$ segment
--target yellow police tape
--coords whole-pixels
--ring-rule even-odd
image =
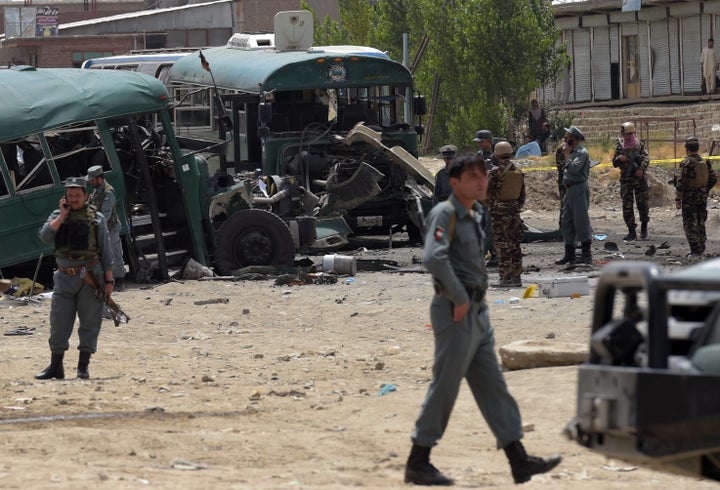
[[[650,160],[650,165],[654,165],[669,163],[677,163],[682,162],[685,158],[674,158],[672,159],[654,159]],[[543,166],[539,167],[524,167],[523,170],[524,172],[533,171],[540,171],[557,170],[557,166]],[[612,166],[612,162],[604,162],[596,165],[591,168],[606,168]],[[720,160],[720,156],[709,156],[704,158],[707,160]]]

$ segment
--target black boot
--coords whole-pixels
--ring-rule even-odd
[[[498,261],[496,252],[494,248],[492,248],[488,251],[490,252],[490,257],[486,263],[486,268],[493,268],[498,267],[499,264]]]
[[[91,353],[82,351],[79,354],[79,358],[77,368],[77,378],[82,379],[89,379],[89,373],[88,369]]]
[[[39,373],[35,375],[35,379],[41,380],[54,379],[64,379],[64,371],[63,364],[64,352],[56,353],[52,352],[51,355],[51,362],[49,366]]]
[[[591,241],[582,241],[581,244],[581,254],[578,260],[579,263],[584,264],[592,264]]]
[[[634,225],[628,228],[629,231],[627,235],[623,237],[624,242],[625,241],[634,241],[637,239],[636,228]]]
[[[413,444],[406,466],[404,480],[405,483],[413,483],[419,485],[426,485],[449,486],[454,484],[453,480],[445,476],[430,463],[429,459],[431,448]]]
[[[556,467],[561,461],[561,457],[558,455],[545,459],[538,457],[528,455],[520,441],[514,441],[505,447],[504,450],[510,463],[512,475],[515,483],[520,484],[529,481],[533,475],[545,473]]]
[[[641,239],[647,239],[648,235],[648,223],[646,222],[642,222],[641,225],[641,231],[640,235]]]
[[[576,260],[575,253],[575,245],[569,245],[565,244],[565,254],[562,259],[555,261],[555,265],[564,265],[568,264],[571,265],[575,264]]]

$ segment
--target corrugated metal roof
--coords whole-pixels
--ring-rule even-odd
[[[62,24],[57,27],[59,31],[72,29],[82,27],[115,22],[122,20],[133,19],[156,16],[174,12],[179,12],[199,8],[222,4],[231,4],[234,0],[216,0],[218,1],[186,5],[178,7],[174,7],[139,11],[109,16]]]

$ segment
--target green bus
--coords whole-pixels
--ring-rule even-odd
[[[50,255],[53,246],[39,242],[37,232],[64,192],[63,180],[72,176],[84,176],[91,165],[103,165],[107,179],[117,191],[125,257],[131,273],[139,281],[152,277],[167,278],[169,267],[179,266],[189,258],[213,267],[223,275],[249,265],[292,264],[296,251],[350,231],[343,219],[335,215],[321,216],[322,207],[310,199],[298,211],[280,216],[271,207],[282,200],[266,190],[272,186],[288,200],[297,189],[289,179],[271,179],[260,175],[219,184],[209,176],[207,160],[201,154],[210,154],[227,143],[218,140],[199,150],[186,148],[174,133],[168,90],[158,79],[140,73],[118,70],[44,69],[24,66],[0,70],[0,103],[3,111],[0,126],[0,269],[37,260]]]
[[[219,174],[235,175],[255,171],[278,178],[290,178],[311,195],[325,195],[331,202],[324,208],[327,213],[341,213],[355,235],[381,235],[405,230],[412,240],[419,240],[425,211],[430,207],[433,176],[417,161],[418,135],[423,127],[413,125],[415,115],[425,114],[424,99],[412,91],[413,78],[409,70],[376,49],[359,46],[330,46],[305,49],[248,49],[229,43],[225,46],[202,50],[176,60],[169,73],[170,89],[178,103],[176,109],[176,131],[184,137],[198,128],[208,129],[227,141],[226,151],[217,165]],[[221,123],[231,119],[231,131]],[[185,120],[177,121],[177,114],[185,114]],[[276,207],[275,211],[282,216],[284,211]]]

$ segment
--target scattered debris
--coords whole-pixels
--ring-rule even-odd
[[[383,396],[391,392],[397,391],[397,389],[395,385],[391,384],[382,384],[381,387],[380,391],[378,392],[378,396]]]
[[[218,304],[225,304],[229,303],[229,299],[227,298],[214,298],[216,299],[201,300],[195,301],[194,304],[197,305]]]
[[[619,251],[619,250],[618,246],[616,242],[609,241],[604,243],[604,249],[608,251],[614,251],[612,252]]]
[[[5,331],[4,335],[9,336],[14,336],[31,335],[35,333],[35,327],[19,326]]]
[[[173,469],[190,471],[206,469],[209,467],[206,465],[190,461],[177,457],[171,462],[171,466]]]

